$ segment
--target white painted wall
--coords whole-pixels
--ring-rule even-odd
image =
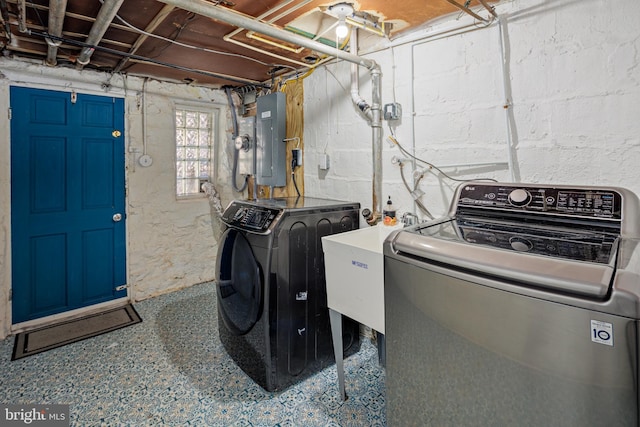
[[[612,185],[626,187],[640,195],[640,28],[640,2],[633,0],[610,2],[598,0],[574,1],[515,0],[501,3],[496,10],[506,24],[506,68],[511,107],[505,110],[499,29],[497,25],[445,38],[427,38],[443,30],[471,22],[465,17],[418,31],[381,49],[371,47],[371,38],[361,37],[361,53],[382,66],[383,104],[396,101],[403,106],[402,120],[392,125],[400,143],[419,157],[436,165],[448,165],[508,161],[506,112],[510,112],[513,161],[512,173],[504,165],[496,167],[444,167],[446,173],[458,179],[485,177],[506,181],[586,185]],[[320,68],[305,80],[305,190],[307,195],[358,201],[365,207],[371,207],[371,131],[352,106],[348,96],[350,63],[335,62]],[[401,180],[398,166],[391,163],[392,156],[406,157],[385,142],[383,156],[383,197],[390,195],[400,211],[413,211],[413,201]],[[426,193],[421,199],[436,217],[445,213],[457,182],[427,173],[418,187]],[[360,68],[361,96],[371,101],[368,71]],[[322,171],[317,167],[319,156],[325,152],[331,157],[331,169]],[[410,162],[405,168],[411,186],[413,167]],[[384,122],[384,138],[391,133]]]
[[[640,193],[640,50],[640,3],[636,0],[601,1],[514,0],[501,3],[496,9],[506,22],[507,84],[510,89],[513,171],[508,171],[507,133],[499,32],[496,25],[448,38],[426,38],[439,31],[469,22],[466,17],[412,33],[413,41],[395,41],[393,47],[373,48],[371,38],[362,37],[365,52],[382,65],[383,103],[397,101],[404,107],[401,121],[392,124],[398,141],[420,158],[442,167],[451,176],[460,179],[479,177],[532,182],[586,185],[619,185]],[[142,117],[137,105],[142,79],[129,78],[126,85],[116,76],[109,94],[126,97],[127,179],[128,276],[133,299],[142,299],[214,278],[215,247],[207,200],[177,201],[173,195],[173,98],[212,103],[223,108],[221,132],[231,129],[222,92],[152,81],[148,85],[148,150],[155,164],[145,170],[134,163],[142,148]],[[321,67],[305,80],[305,195],[357,201],[371,208],[371,131],[351,104],[349,93],[350,64],[338,61]],[[8,88],[11,83],[104,95],[101,85],[109,76],[87,71],[59,70],[0,59],[0,282],[0,338],[10,331],[9,291],[11,287],[9,123],[5,112],[8,107]],[[400,212],[414,210],[412,198],[403,186],[398,166],[391,163],[392,156],[402,156],[397,148],[383,144],[383,196],[391,195]],[[456,182],[428,173],[420,182],[424,203],[436,217],[445,212]],[[225,202],[235,197],[228,184],[230,148],[227,143],[219,156],[218,187]],[[369,74],[360,68],[362,96],[371,100]],[[329,153],[331,168],[323,172],[317,166],[321,153]],[[446,165],[500,162],[498,167],[450,167]],[[412,186],[412,163],[405,165],[407,179]],[[390,133],[385,121],[385,137]]]
[[[226,97],[221,91],[149,80],[146,86],[147,127],[146,131],[147,151],[153,158],[153,165],[144,169],[136,161],[143,152],[142,79],[115,76],[110,80],[111,86],[107,93],[101,85],[109,80],[109,75],[88,71],[79,71],[68,69],[54,69],[33,64],[0,58],[0,243],[0,339],[10,333],[11,323],[9,293],[11,288],[10,213],[10,123],[7,115],[10,85],[18,85],[70,92],[73,91],[125,98],[125,125],[127,205],[127,272],[130,298],[135,301],[182,288],[213,279],[217,247],[208,199],[204,198],[177,201],[175,195],[175,182],[174,103],[204,105],[221,110],[217,136],[223,143],[218,155],[218,172],[217,187],[225,203],[235,197],[228,185],[230,173],[229,156],[231,146],[228,141],[231,127]]]

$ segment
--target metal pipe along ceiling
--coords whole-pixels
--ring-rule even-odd
[[[369,69],[378,67],[375,61],[369,60],[331,47],[319,42],[286,31],[279,28],[222,7],[215,6],[214,4],[200,0],[159,0],[163,3],[173,5],[188,11],[214,19],[228,23],[238,27],[247,29],[285,41],[293,43],[306,48],[351,62],[356,63]]]
[[[363,58],[355,54],[339,50],[318,42],[281,29],[222,7],[200,0],[159,0],[163,3],[172,5],[194,13],[224,22],[242,28],[254,31],[284,41],[289,42],[365,67],[370,70],[372,81],[372,89],[371,116],[373,160],[374,166],[372,188],[372,205],[374,212],[374,217],[378,217],[382,211],[382,199],[381,195],[382,187],[381,159],[382,155],[382,118],[381,95],[381,72],[380,67],[375,61]]]
[[[67,0],[50,0],[50,6],[48,22],[48,33],[59,38],[62,35],[63,25],[67,4]],[[57,54],[58,48],[61,43],[60,41],[54,41],[50,39],[47,39],[48,49],[46,64],[50,66],[55,66],[57,63]]]
[[[26,0],[20,0],[17,4],[18,8],[19,20],[19,30],[22,34],[23,33],[27,32],[26,21]]]
[[[0,0],[0,17],[3,24],[6,35],[8,42],[12,42],[12,38],[10,26],[8,8],[6,0]]]
[[[103,4],[90,31],[85,44],[92,45],[98,45],[104,34],[117,13],[124,0],[104,0]],[[94,49],[85,47],[82,51],[77,60],[77,63],[81,66],[88,64],[93,53]]]

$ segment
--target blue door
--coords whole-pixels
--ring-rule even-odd
[[[125,296],[126,269],[125,264],[124,104],[123,99],[17,87],[10,87],[11,125],[12,302],[13,322],[17,323],[103,302]]]

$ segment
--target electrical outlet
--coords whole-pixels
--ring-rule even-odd
[[[330,167],[330,160],[329,155],[325,153],[326,154],[322,154],[319,159],[319,166],[320,170],[328,170]]]
[[[385,104],[384,107],[383,111],[384,111],[383,115],[385,120],[396,120],[400,119],[402,114],[401,105],[398,103],[393,103]]]
[[[294,167],[297,167],[302,166],[302,160],[303,162],[302,155],[302,150],[299,148],[295,148],[297,149],[292,149],[292,162]]]

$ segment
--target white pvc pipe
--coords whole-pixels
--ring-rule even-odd
[[[202,0],[159,0],[163,3],[173,5],[182,9],[204,16],[222,21],[232,25],[257,32],[281,40],[286,41],[335,57],[339,56],[342,59],[372,69],[379,67],[375,61],[366,59],[340,50],[296,34],[285,31],[274,25],[267,24],[253,18],[213,4]]]
[[[370,70],[372,83],[371,121],[372,133],[373,171],[372,195],[374,215],[382,213],[382,123],[381,88],[381,72],[380,67],[375,61],[363,58],[357,55],[334,48],[313,40],[283,30],[273,25],[267,24],[253,18],[210,3],[202,0],[159,0],[163,3],[172,5],[197,14],[228,23],[232,25],[257,32],[280,40],[289,42],[365,67]]]
[[[370,105],[362,97],[359,92],[359,77],[358,66],[352,63],[351,68],[351,87],[350,91],[353,104],[360,110],[370,124],[372,120],[372,114]],[[350,41],[350,52],[357,55],[358,49],[358,29],[352,29]]]

